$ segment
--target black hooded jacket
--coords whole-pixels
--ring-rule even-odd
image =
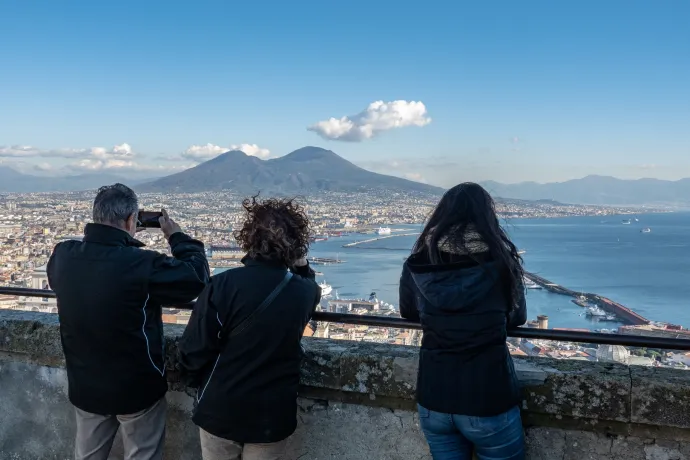
[[[283,280],[287,269],[283,264],[258,257],[244,257],[244,266],[226,271],[214,277],[199,297],[178,348],[181,368],[189,385],[198,387],[197,403],[192,420],[201,428],[215,436],[241,443],[272,443],[285,439],[295,431],[297,423],[297,396],[302,356],[301,338],[321,297],[321,291],[315,280],[315,273],[308,265],[291,269],[294,275],[273,301],[242,334],[230,338],[229,334],[247,318]]]
[[[418,403],[428,409],[439,412],[482,417],[495,416],[507,411],[520,402],[520,394],[512,360],[506,345],[507,329],[526,323],[526,308],[524,294],[515,308],[511,308],[505,280],[497,264],[486,255],[481,264],[469,256],[447,255],[451,263],[433,265],[424,254],[415,254],[405,262],[400,283],[400,313],[404,318],[421,322],[423,331],[417,388]]]

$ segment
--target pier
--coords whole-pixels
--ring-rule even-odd
[[[329,265],[334,264],[345,263],[345,261],[341,259],[337,258],[338,259],[326,258],[314,257],[310,257],[308,260],[310,264],[315,265]]]
[[[628,308],[620,304],[600,295],[591,293],[577,292],[550,281],[533,273],[525,272],[525,277],[538,285],[551,292],[576,298],[583,298],[607,312],[615,316],[622,321],[634,325],[645,325],[650,323],[651,321]]]
[[[365,240],[357,241],[345,244],[341,247],[347,248],[352,247],[363,244],[391,238],[395,237],[412,236],[416,236],[420,234],[420,232],[415,232],[413,233],[403,233],[387,235],[369,239]]]

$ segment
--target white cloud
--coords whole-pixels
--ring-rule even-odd
[[[419,173],[406,173],[405,172],[404,177],[410,180],[418,182],[425,183],[427,182],[425,178]]]
[[[112,150],[112,153],[117,155],[126,156],[132,156],[133,152],[131,147],[128,143],[124,143],[119,145],[115,145]]]
[[[182,159],[186,159],[198,162],[206,161],[228,151],[235,150],[239,150],[250,156],[255,156],[262,159],[267,159],[270,155],[270,151],[267,149],[261,148],[256,144],[247,144],[231,145],[227,147],[220,146],[209,143],[205,145],[193,145],[187,148],[180,156]]]
[[[68,169],[84,172],[106,171],[121,172],[174,172],[183,170],[194,166],[190,164],[180,165],[157,165],[143,164],[127,159],[83,159],[81,161],[68,165]]]
[[[230,150],[239,150],[250,156],[255,156],[262,159],[267,159],[270,155],[270,151],[267,149],[261,148],[256,144],[241,144],[239,145],[232,145]]]
[[[98,158],[102,159],[111,158],[130,158],[136,156],[129,144],[123,143],[110,149],[99,147],[95,147],[83,149],[68,148],[52,149],[43,149],[27,145],[0,146],[0,157],[26,158],[31,157],[58,158]]]
[[[226,152],[231,149],[215,145],[209,143],[205,145],[193,145],[187,148],[181,155],[181,157],[187,159],[197,161],[204,161],[219,155]]]
[[[377,101],[370,104],[364,111],[352,116],[344,116],[338,119],[334,118],[318,122],[306,129],[326,139],[353,142],[358,142],[372,138],[384,131],[409,126],[424,126],[430,123],[432,119],[427,116],[426,106],[421,102],[413,101],[398,100],[390,102]]]
[[[37,171],[45,172],[48,171],[53,171],[53,167],[50,163],[44,162],[36,164],[32,167]]]

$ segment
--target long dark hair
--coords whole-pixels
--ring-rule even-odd
[[[245,211],[245,219],[241,228],[234,232],[234,236],[241,248],[246,251],[252,257],[259,256],[270,260],[282,262],[285,266],[290,266],[297,260],[306,256],[309,248],[311,230],[309,220],[303,207],[293,199],[270,199],[258,200],[258,195],[243,201],[242,205]]]
[[[521,257],[516,247],[499,224],[494,201],[486,190],[476,183],[461,183],[446,192],[431,215],[426,225],[414,246],[413,253],[425,253],[433,265],[443,263],[443,249],[438,246],[441,241],[443,248],[452,248],[457,253],[465,254],[483,264],[475,248],[469,247],[471,243],[477,244],[476,239],[468,238],[468,234],[477,234],[481,244],[487,248],[491,259],[498,263],[511,301],[511,309],[516,306],[521,295],[524,274]]]

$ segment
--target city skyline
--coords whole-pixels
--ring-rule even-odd
[[[326,148],[367,169],[446,187],[465,180],[494,180],[505,183],[562,181],[597,174],[629,179],[648,177],[672,180],[690,176],[690,85],[690,32],[684,24],[690,5],[672,1],[662,7],[641,2],[582,3],[571,5],[536,2],[527,6],[500,2],[490,5],[426,5],[426,10],[381,2],[361,9],[356,2],[344,11],[321,4],[258,6],[205,2],[189,7],[140,9],[131,1],[108,6],[76,1],[65,4],[0,3],[0,16],[6,19],[0,38],[5,43],[0,56],[12,68],[0,76],[0,164],[29,174],[48,175],[105,172],[126,177],[156,177],[180,171],[234,148],[263,159],[279,157],[308,144]]]

